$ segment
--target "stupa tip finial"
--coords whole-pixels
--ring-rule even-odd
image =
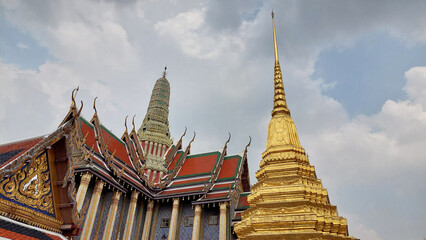
[[[167,66],[165,66],[163,73],[163,75],[161,75],[165,78],[167,74],[166,70],[167,72]]]
[[[272,18],[274,18],[274,14],[273,9],[271,13]]]

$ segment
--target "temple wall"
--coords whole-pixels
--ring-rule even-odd
[[[108,216],[111,201],[112,197],[112,192],[108,192],[104,191],[101,196],[101,199],[99,203],[97,213],[96,211],[96,216],[91,235],[91,239],[102,239]]]
[[[215,240],[219,239],[219,210],[218,206],[214,207],[208,207],[203,209],[204,215],[202,220],[203,222],[203,232],[202,230],[203,238],[201,239],[208,240]],[[217,217],[217,224],[211,225],[213,224],[209,224],[208,219],[209,221],[209,216],[213,216],[214,215],[218,216]]]
[[[182,209],[180,218],[179,231],[179,239],[184,240],[191,239],[192,235],[193,227],[192,228],[193,223],[194,211],[190,202],[182,202]],[[189,226],[185,226],[185,221],[189,221],[184,219],[189,218],[187,217],[192,217],[192,219]]]
[[[161,239],[164,234],[167,238],[168,236],[170,227],[161,227],[161,223],[163,218],[168,218],[169,220],[169,225],[172,213],[172,202],[170,201],[169,203],[165,202],[164,203],[160,203],[160,207],[158,213],[158,217],[156,222],[155,231],[155,240],[161,240]]]

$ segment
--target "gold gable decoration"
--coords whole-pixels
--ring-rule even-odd
[[[45,152],[33,161],[24,166],[21,170],[17,171],[14,175],[9,178],[6,178],[0,182],[0,194],[7,198],[27,206],[49,214],[52,216],[54,215],[54,210],[52,192],[50,177],[48,167],[47,154]]]

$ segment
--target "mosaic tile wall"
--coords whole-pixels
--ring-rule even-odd
[[[163,235],[167,237],[168,237],[169,230],[168,226],[167,228],[162,228],[160,227],[162,219],[163,218],[171,218],[172,212],[172,203],[171,201],[169,202],[159,203],[160,205],[156,227],[155,232],[156,230],[155,238],[153,239],[157,240],[161,240]]]
[[[194,210],[192,207],[191,203],[189,202],[182,201],[182,208],[180,220],[179,239],[182,240],[187,240],[187,239],[191,240],[192,236],[193,227],[191,226],[185,227],[184,221],[185,223],[185,217],[189,217],[189,216],[193,217],[194,215]]]
[[[212,215],[217,215],[218,217],[218,223],[219,221],[219,208],[216,204],[216,207],[206,207],[203,209],[204,213],[204,217],[203,218],[204,222],[203,237],[204,240],[217,240],[219,237],[219,224],[215,225],[209,225],[208,222],[208,217]]]

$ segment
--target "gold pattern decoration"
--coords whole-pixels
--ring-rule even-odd
[[[44,153],[31,162],[30,162],[12,176],[0,182],[0,194],[7,198],[11,199],[17,202],[47,213],[54,216],[54,209],[52,195],[52,190],[47,159],[47,155],[44,151]]]

